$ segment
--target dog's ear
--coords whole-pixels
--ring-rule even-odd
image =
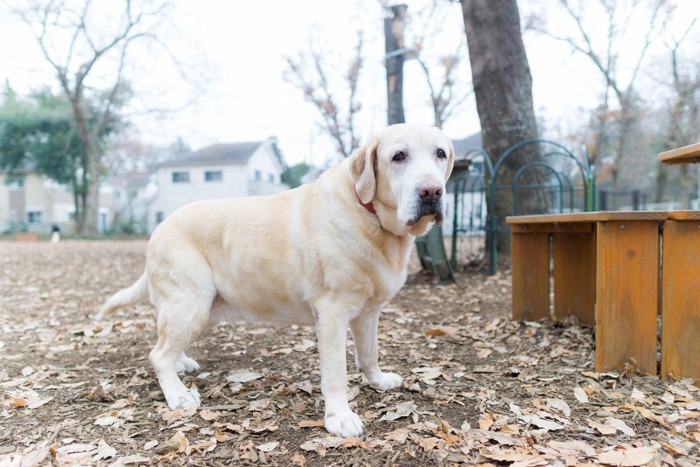
[[[356,150],[350,158],[350,170],[356,192],[361,201],[366,204],[372,202],[376,194],[376,176],[377,154],[377,149],[379,142],[379,137],[373,137],[366,145]]]
[[[445,176],[445,180],[446,182],[449,178],[453,170],[455,158],[454,147],[453,149],[453,145],[450,141],[449,149],[448,164]]]

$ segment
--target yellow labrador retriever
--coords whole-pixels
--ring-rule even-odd
[[[404,284],[414,239],[444,218],[445,184],[453,168],[454,155],[451,141],[437,128],[407,124],[389,126],[343,162],[327,170],[316,182],[272,196],[203,201],[184,206],[165,219],[154,232],[148,245],[145,273],[130,287],[116,293],[101,308],[96,317],[149,297],[157,312],[158,340],[149,357],[168,405],[172,408],[200,405],[200,397],[196,390],[186,388],[177,375],[177,371],[195,371],[200,365],[184,354],[188,344],[211,325],[226,319],[307,324],[316,326],[320,359],[321,388],[325,404],[325,428],[339,436],[360,436],[364,426],[347,401],[346,334],[349,325],[356,347],[356,363],[373,387],[383,391],[402,385],[402,376],[381,371],[378,364],[377,322],[380,311]]]

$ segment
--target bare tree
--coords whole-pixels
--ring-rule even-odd
[[[308,51],[300,53],[296,58],[286,57],[288,68],[284,76],[285,80],[302,91],[307,102],[311,103],[319,112],[322,118],[322,128],[333,140],[340,155],[344,157],[350,156],[359,145],[355,127],[355,117],[362,107],[357,99],[358,83],[363,65],[363,38],[362,33],[358,33],[354,53],[346,72],[343,76],[343,80],[347,88],[347,99],[345,107],[339,104],[337,97],[338,91],[331,83],[328,67],[325,62],[323,53],[311,46]]]
[[[596,110],[597,130],[594,143],[589,149],[593,161],[609,160],[613,187],[616,189],[629,149],[635,123],[639,120],[639,99],[636,93],[637,82],[651,44],[659,37],[669,17],[669,2],[665,0],[641,0],[619,1],[599,0],[596,4],[602,11],[602,23],[599,18],[595,23],[587,23],[586,11],[590,11],[592,2],[580,0],[556,0],[558,5],[570,21],[570,25],[563,26],[566,32],[558,32],[539,21],[530,22],[531,28],[545,35],[569,45],[574,51],[583,55],[589,59],[604,81],[601,103]],[[634,32],[630,26],[634,21],[642,21],[649,26],[637,40],[635,51],[626,46]],[[629,69],[623,69],[621,65],[624,59],[630,63]],[[593,29],[603,26],[603,34],[596,34]],[[603,37],[604,41],[599,45],[595,39]],[[618,128],[615,136],[612,129],[615,124]]]
[[[454,14],[454,6],[448,2],[433,2],[409,17],[408,29],[412,43],[411,53],[405,58],[414,58],[419,65],[425,77],[429,93],[429,101],[433,113],[435,126],[442,128],[445,122],[457,112],[473,94],[473,89],[470,82],[464,80],[463,71],[460,66],[465,56],[466,37],[462,35],[460,40],[446,53],[434,42],[443,35],[441,29],[450,16]]]
[[[86,176],[88,182],[87,195],[82,212],[76,212],[78,233],[93,235],[97,233],[98,225],[99,193],[102,150],[97,136],[112,117],[114,109],[123,92],[129,88],[125,75],[125,71],[132,45],[136,41],[156,38],[152,31],[153,24],[162,17],[168,7],[168,3],[137,5],[130,0],[123,0],[119,11],[107,21],[94,0],[71,1],[67,0],[30,0],[12,8],[13,12],[30,27],[44,58],[54,70],[62,91],[71,104],[78,133],[84,146],[87,159]],[[95,116],[86,106],[87,95],[98,95],[101,105]],[[111,67],[107,73],[104,67]],[[115,8],[115,4],[111,3],[110,8]]]
[[[665,44],[669,52],[670,60],[672,99],[668,114],[668,124],[665,135],[663,149],[668,150],[687,145],[697,141],[700,134],[700,67],[698,63],[689,61],[691,65],[687,67],[682,66],[683,59],[680,53],[681,46],[687,39],[697,23],[697,18],[693,18],[683,33],[677,34],[667,29],[665,36]],[[677,170],[679,176],[678,185],[682,191],[681,208],[688,209],[688,194],[694,189],[698,178],[691,173],[697,168],[686,165],[679,167],[668,167],[658,163],[656,177],[656,190],[655,197],[657,202],[663,201],[670,173]]]

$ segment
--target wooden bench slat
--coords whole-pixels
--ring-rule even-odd
[[[663,163],[670,164],[683,164],[696,162],[700,162],[700,143],[694,144],[671,150],[663,152],[658,155],[658,160]]]
[[[511,216],[506,217],[506,222],[512,225],[523,224],[531,224],[593,222],[615,221],[656,220],[662,221],[667,219],[668,215],[667,211],[600,211],[598,212],[582,212],[557,214],[535,215]]]
[[[683,221],[687,221],[700,220],[700,211],[688,210],[682,211],[668,211],[668,219],[672,220]]]
[[[527,234],[534,233],[560,233],[583,234],[593,232],[593,222],[578,222],[576,223],[554,223],[532,224],[511,224],[511,233]]]

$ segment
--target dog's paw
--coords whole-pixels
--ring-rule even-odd
[[[178,360],[176,364],[176,372],[182,372],[191,373],[199,369],[200,365],[193,359],[183,354]]]
[[[201,403],[200,395],[196,389],[185,389],[184,391],[165,395],[169,408],[173,409],[193,407],[199,407]]]
[[[363,431],[363,424],[359,417],[352,411],[349,410],[339,414],[330,413],[325,416],[325,428],[329,433],[344,437],[358,437],[362,435]]]
[[[371,387],[380,391],[384,391],[396,388],[401,386],[403,382],[403,378],[399,375],[395,373],[387,372],[382,372],[379,376],[370,381]]]

